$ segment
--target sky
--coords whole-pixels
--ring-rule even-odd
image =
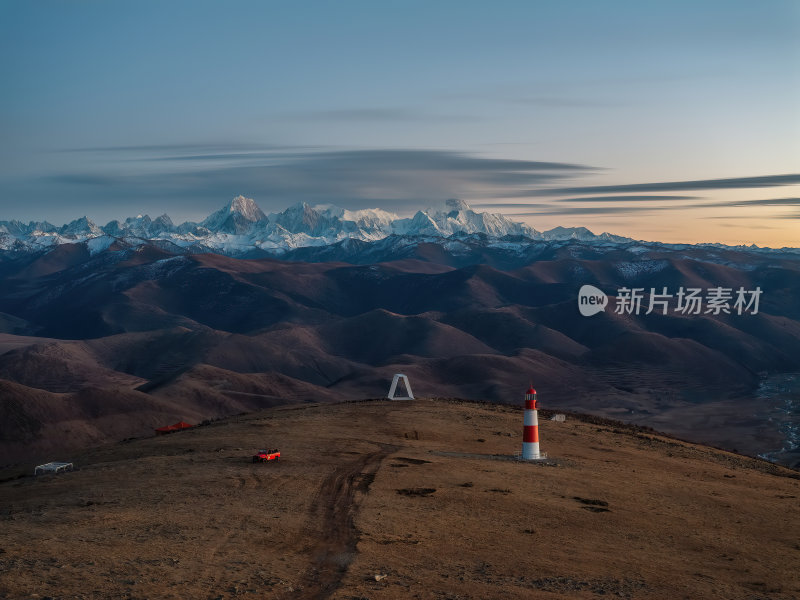
[[[404,216],[457,196],[481,211],[500,212],[542,230],[557,226],[581,226],[646,240],[800,247],[800,1],[545,2],[529,1],[348,2],[62,1],[0,1],[0,220],[47,220],[57,225],[85,215],[101,224],[139,214],[169,214],[175,222],[200,220],[239,194],[253,198],[266,213],[300,202],[389,210]]]

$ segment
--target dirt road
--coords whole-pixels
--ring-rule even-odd
[[[317,600],[328,598],[339,586],[356,554],[359,535],[355,522],[361,499],[366,494],[384,458],[398,449],[396,445],[381,444],[379,449],[344,463],[326,477],[315,496],[309,512],[312,527],[319,539],[310,552],[312,563],[304,575],[302,588],[290,597]]]

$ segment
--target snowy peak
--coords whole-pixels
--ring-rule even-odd
[[[602,242],[624,243],[634,241],[630,238],[616,235],[605,232],[598,235],[584,227],[577,227],[567,228],[559,226],[541,233],[539,238],[548,241],[553,241],[576,240],[585,242],[604,241]]]
[[[152,221],[153,225],[154,225],[165,230],[173,229],[174,225],[170,217],[166,213],[161,215]]]
[[[247,198],[241,195],[239,195],[230,202],[228,209],[231,214],[238,214],[248,221],[255,222],[263,220],[267,217],[264,214],[253,199]]]
[[[355,211],[342,210],[341,217],[343,221],[353,223],[355,227],[364,230],[370,230],[391,232],[393,222],[397,221],[399,218],[396,214],[380,209],[364,209]]]
[[[434,235],[439,236],[443,235],[434,219],[425,211],[418,211],[411,219],[399,219],[393,223],[393,230],[396,234],[413,236],[414,235]]]
[[[274,231],[278,228],[292,234],[301,234],[317,238],[325,238],[329,243],[346,237],[366,240],[379,239],[392,233],[392,223],[398,219],[397,215],[378,209],[370,209],[355,211],[350,211],[329,205],[320,205],[312,207],[305,203],[299,203],[288,208],[283,212],[270,214],[268,218],[270,224],[267,230]]]
[[[583,241],[588,241],[598,237],[585,227],[566,228],[559,226],[542,233],[542,239],[549,240],[562,240],[573,239]]]
[[[89,237],[95,237],[103,235],[104,231],[88,218],[89,217],[84,216],[65,225],[58,230],[58,233],[63,236],[68,238]]]
[[[205,219],[201,225],[210,231],[234,234],[241,234],[247,232],[253,224],[266,220],[266,216],[253,200],[240,195],[235,198],[228,204]]]
[[[318,236],[338,219],[313,208],[306,203],[302,202],[289,207],[281,213],[272,213],[269,218],[270,223],[274,223],[291,233],[304,233],[313,236]]]
[[[428,209],[425,213],[434,224],[440,233],[448,236],[458,233],[474,234],[480,233],[495,237],[502,237],[508,235],[521,235],[532,237],[537,233],[534,229],[524,224],[512,221],[500,214],[484,213],[477,213],[464,201],[457,199],[448,199],[445,203],[445,212],[432,209]]]
[[[117,237],[129,236],[150,239],[162,234],[175,231],[175,227],[172,221],[168,215],[164,214],[152,220],[148,215],[142,215],[127,218],[124,223],[117,220],[110,222],[101,229],[105,234]]]
[[[42,222],[36,222],[32,221],[26,224],[16,220],[10,221],[0,221],[0,232],[16,236],[23,235],[27,235],[37,231],[42,232],[53,233],[60,229],[46,221]]]

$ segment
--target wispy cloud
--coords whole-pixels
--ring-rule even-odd
[[[663,211],[714,208],[739,208],[773,206],[791,207],[800,205],[800,198],[784,198],[724,201],[718,202],[681,203],[673,204],[672,202],[698,199],[696,196],[606,196],[584,197],[553,199],[547,202],[515,203],[486,203],[474,204],[475,207],[500,210],[505,209],[531,209],[526,211],[512,213],[518,216],[549,215],[586,215],[640,213],[652,211]],[[708,219],[753,219],[752,214],[740,215],[709,215],[701,217]],[[595,204],[592,206],[561,206],[565,203],[584,204]],[[656,205],[658,200],[666,200],[665,205]],[[763,215],[764,218],[781,218],[773,215]],[[625,206],[618,206],[621,201]],[[608,204],[596,206],[604,203]]]
[[[623,103],[619,101],[602,100],[593,98],[582,98],[562,96],[527,96],[525,97],[512,98],[505,100],[509,103],[544,108],[574,109],[597,108],[619,107]]]
[[[717,179],[662,182],[616,185],[586,186],[576,187],[542,188],[520,191],[515,197],[536,196],[547,196],[573,194],[619,194],[641,192],[664,192],[692,190],[748,189],[753,188],[773,187],[800,184],[800,174],[783,174],[778,175]]]
[[[699,198],[698,196],[674,195],[618,195],[614,196],[593,196],[581,197],[561,198],[556,201],[561,202],[565,202],[584,203],[588,202],[592,203],[596,202],[600,203],[605,202],[648,202],[693,200]]]
[[[451,122],[483,120],[483,117],[451,114],[437,114],[418,109],[402,108],[398,107],[390,108],[361,107],[354,108],[309,111],[290,113],[290,117],[296,120],[359,122],[442,122],[447,121]]]
[[[143,145],[124,145],[66,148],[57,152],[78,153],[109,152],[116,153],[144,153],[201,152],[211,152],[215,153],[255,151],[284,151],[299,148],[310,148],[306,146],[273,145],[253,143],[214,141],[216,142],[203,142]]]
[[[724,201],[704,204],[704,206],[723,207],[738,207],[761,206],[800,206],[800,198],[776,198],[772,199],[738,200]]]
[[[523,217],[549,215],[592,215],[615,214],[645,213],[650,212],[675,210],[680,207],[668,206],[591,206],[573,207],[537,204],[532,206],[542,207],[540,210],[511,213],[507,216],[514,216]]]
[[[118,181],[117,177],[111,176],[99,175],[87,173],[81,173],[79,174],[62,174],[44,177],[44,181],[50,181],[67,186],[79,186],[102,187],[114,186]]]
[[[770,230],[779,229],[776,227],[767,225],[755,224],[748,224],[747,228],[750,229],[766,230]],[[733,223],[719,223],[719,227],[734,228],[738,229],[741,228],[741,224]]]
[[[455,196],[468,200],[512,193],[520,189],[563,182],[596,171],[594,167],[579,164],[494,158],[453,151],[428,149],[393,149],[327,150],[293,147],[285,151],[274,149],[229,148],[226,152],[205,147],[206,152],[196,152],[197,147],[159,146],[150,150],[146,147],[122,147],[107,152],[114,155],[102,166],[69,173],[56,173],[41,177],[37,183],[57,192],[64,202],[79,198],[81,202],[102,204],[106,209],[113,200],[123,204],[136,197],[140,203],[150,198],[180,208],[190,208],[202,217],[228,198],[240,193],[256,198],[265,210],[282,209],[294,202],[337,203],[348,208],[381,207],[410,212]]]
[[[708,203],[703,205],[704,206],[719,208],[741,208],[771,206],[778,207],[800,207],[800,198],[774,198],[772,199],[736,200]],[[736,220],[746,219],[750,220],[754,219],[752,213],[747,214],[729,215],[713,215],[704,217],[704,218],[716,220],[725,220],[729,219]],[[764,218],[781,220],[786,219],[795,219],[800,218],[800,210],[795,212],[776,214],[766,214],[760,215],[760,218]]]

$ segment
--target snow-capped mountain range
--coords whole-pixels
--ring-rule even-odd
[[[241,255],[257,250],[276,255],[298,248],[329,245],[348,239],[372,242],[394,235],[416,237],[445,238],[458,234],[482,234],[491,238],[515,236],[541,240],[560,239],[605,239],[628,240],[607,234],[596,236],[584,228],[569,229],[559,228],[543,233],[498,214],[476,212],[462,200],[448,199],[443,209],[426,209],[407,219],[380,209],[351,211],[328,205],[310,206],[305,203],[296,204],[281,212],[266,215],[252,199],[240,196],[199,223],[186,222],[176,226],[166,213],[154,219],[146,215],[113,221],[100,227],[85,216],[59,227],[46,222],[0,221],[0,249],[23,251],[39,250],[62,244],[92,241],[90,248],[95,251],[103,249],[118,239],[130,242],[143,241],[165,241],[191,251],[213,251],[231,255]]]
[[[296,204],[281,212],[265,214],[252,199],[239,196],[199,223],[189,221],[176,226],[166,213],[154,219],[141,215],[99,226],[85,216],[59,227],[47,222],[0,221],[0,250],[15,252],[35,252],[65,244],[85,243],[93,254],[104,250],[119,240],[132,247],[149,242],[167,246],[175,250],[192,253],[213,252],[234,256],[282,256],[306,248],[317,248],[345,243],[376,242],[392,237],[415,243],[430,241],[442,242],[479,237],[484,245],[505,247],[529,245],[533,242],[584,242],[609,246],[634,243],[633,239],[605,233],[596,235],[584,227],[572,228],[557,227],[542,233],[522,223],[515,222],[500,214],[474,211],[466,202],[455,199],[446,200],[443,209],[429,208],[407,219],[378,208],[352,211],[329,205],[310,206],[305,203]],[[689,245],[646,243],[678,249]],[[753,251],[762,250],[753,246],[746,249]]]

